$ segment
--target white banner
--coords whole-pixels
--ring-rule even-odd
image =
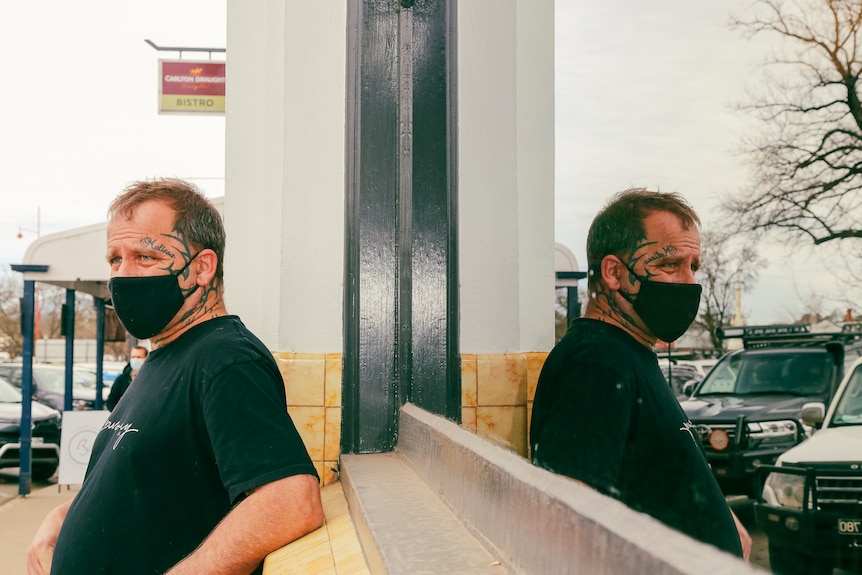
[[[94,411],[64,411],[62,423],[58,483],[64,485],[81,484],[84,478],[95,438],[103,426],[110,412],[106,410]]]

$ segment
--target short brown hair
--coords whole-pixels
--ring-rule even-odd
[[[194,184],[174,178],[143,180],[130,183],[120,195],[115,198],[109,207],[108,214],[109,219],[121,213],[130,218],[135,208],[145,202],[153,200],[166,202],[176,213],[175,230],[184,236],[195,250],[210,249],[217,255],[218,261],[215,278],[223,280],[223,263],[226,239],[222,219],[218,211]]]
[[[597,215],[592,222],[587,239],[587,262],[590,273],[588,284],[592,285],[605,256],[633,252],[646,236],[643,221],[653,212],[668,212],[677,216],[687,230],[691,225],[700,226],[700,220],[694,210],[683,197],[675,193],[656,192],[641,188],[630,188],[615,195]]]

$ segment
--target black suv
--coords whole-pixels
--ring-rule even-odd
[[[794,325],[724,327],[723,338],[741,338],[744,348],[725,354],[703,381],[687,389],[681,404],[703,444],[708,461],[725,495],[745,495],[752,498],[758,497],[762,487],[762,476],[757,470],[764,465],[772,465],[781,454],[804,440],[811,434],[812,428],[801,423],[803,409],[819,408],[823,412],[834,394],[843,376],[845,365],[850,364],[862,354],[862,331],[859,324],[846,324],[839,333],[813,333],[809,324]]]
[[[31,414],[32,418],[31,459],[32,479],[39,481],[49,479],[55,472],[59,464],[61,424],[61,415],[58,411],[33,400]],[[6,380],[0,379],[0,468],[20,467],[20,445],[22,406],[22,394]]]

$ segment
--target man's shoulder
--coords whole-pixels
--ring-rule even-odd
[[[644,364],[655,357],[651,351],[640,344],[622,329],[598,320],[582,318],[574,321],[565,336],[556,345],[547,358],[543,371],[552,377],[564,376],[587,369],[590,374],[601,377],[611,372],[620,376],[639,372],[635,366]]]
[[[570,328],[551,353],[558,351],[565,354],[589,354],[597,352],[601,355],[607,352],[629,351],[636,348],[631,344],[635,343],[632,337],[623,330],[613,325],[597,320],[586,318],[581,318],[572,322]]]
[[[243,323],[238,316],[228,315],[210,319],[195,326],[165,348],[169,355],[174,357],[182,355],[217,363],[232,363],[246,359],[263,359],[267,361],[274,361],[270,351]]]
[[[208,346],[217,341],[224,340],[239,344],[246,342],[256,346],[262,344],[258,338],[247,328],[237,315],[225,315],[209,319],[194,326],[186,332],[177,341],[189,346]]]

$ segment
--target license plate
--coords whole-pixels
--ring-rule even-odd
[[[837,525],[839,534],[844,535],[853,535],[855,536],[862,535],[862,519],[839,519]]]
[[[32,437],[31,440],[32,444],[43,444],[44,442],[44,438],[38,437]]]

